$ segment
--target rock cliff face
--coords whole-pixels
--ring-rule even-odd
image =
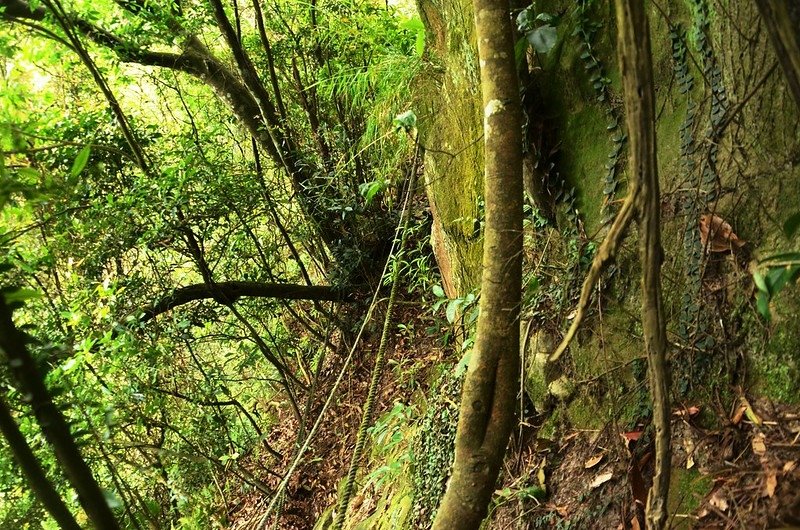
[[[800,143],[798,113],[754,3],[723,0],[667,0],[648,4],[652,35],[658,109],[657,128],[659,171],[662,180],[665,264],[663,272],[677,389],[687,391],[702,373],[711,374],[725,363],[726,381],[742,383],[734,366],[748,365],[748,383],[789,400],[797,400],[799,339],[797,286],[790,287],[773,301],[773,321],[766,327],[754,309],[752,273],[755,258],[800,246],[784,238],[779,225],[800,208]],[[556,15],[557,42],[547,54],[526,51],[529,74],[524,92],[528,110],[525,124],[536,177],[545,190],[541,212],[552,207],[557,223],[554,228],[532,214],[526,244],[529,286],[523,311],[540,327],[565,330],[583,270],[625,190],[627,146],[622,120],[612,3],[595,0],[548,0],[536,2],[537,13]],[[479,82],[470,0],[418,0],[418,8],[428,32],[428,49],[435,86],[424,96],[428,106],[420,112],[426,156],[425,179],[434,219],[432,241],[448,296],[463,296],[480,285],[482,206],[482,141]],[[634,228],[615,269],[603,286],[602,320],[615,326],[613,339],[607,326],[602,336],[600,313],[590,320],[573,350],[570,370],[577,379],[600,370],[595,361],[604,350],[614,362],[630,362],[641,354],[638,337],[639,300]],[[726,252],[708,252],[702,219],[710,220],[712,214],[727,222],[745,246]],[[546,388],[547,384],[532,384],[529,388]]]

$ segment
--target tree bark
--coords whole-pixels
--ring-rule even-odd
[[[521,300],[522,228],[523,191],[519,86],[516,67],[508,0],[474,0],[484,114],[485,169],[485,230],[480,307],[476,339],[462,393],[453,474],[433,525],[434,530],[468,529],[478,528],[486,514],[513,425],[519,361],[519,313]]]
[[[238,281],[213,282],[213,287],[207,283],[191,285],[177,289],[171,294],[160,299],[160,301],[145,309],[141,318],[141,322],[146,322],[177,307],[196,300],[211,299],[226,305],[230,304],[242,297],[250,297],[273,298],[288,300],[339,301],[349,301],[349,295],[329,286],[315,286]]]
[[[19,385],[21,391],[30,405],[45,437],[53,448],[57,459],[69,481],[78,493],[78,500],[95,527],[100,530],[118,530],[119,526],[105,499],[103,492],[95,480],[89,467],[81,455],[66,420],[53,401],[34,359],[27,350],[25,336],[16,327],[12,319],[12,313],[3,296],[0,294],[0,349],[6,356],[12,373]]]
[[[646,525],[649,530],[663,528],[666,522],[671,459],[670,444],[669,376],[666,361],[666,337],[660,277],[663,254],[660,238],[660,195],[657,168],[655,126],[655,100],[648,21],[642,0],[617,0],[618,52],[623,87],[627,129],[630,140],[630,170],[633,188],[639,191],[637,204],[640,234],[640,253],[642,265],[642,303],[644,340],[648,361],[648,372],[653,405],[656,453],[655,474],[648,498]]]
[[[756,0],[757,6],[766,25],[778,59],[783,69],[788,84],[796,103],[800,107],[800,8],[796,1],[784,0]]]
[[[0,395],[0,431],[6,439],[10,449],[36,497],[40,501],[51,516],[63,530],[80,530],[80,527],[56,490],[49,480],[15,421],[3,398]]]

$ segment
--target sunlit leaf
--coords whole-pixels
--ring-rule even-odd
[[[87,145],[81,149],[74,161],[71,168],[70,173],[71,177],[77,177],[84,169],[88,161],[90,155],[91,149],[90,145]]]

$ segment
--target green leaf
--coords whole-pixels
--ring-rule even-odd
[[[13,291],[7,292],[4,294],[6,302],[10,304],[16,302],[23,302],[30,299],[40,298],[42,295],[38,291],[31,289],[24,288],[20,288]]]
[[[797,232],[800,227],[800,212],[797,212],[791,216],[787,220],[784,224],[783,228],[787,238],[792,239]]]
[[[454,371],[454,376],[459,377],[464,374],[464,373],[468,367],[471,358],[472,350],[470,349],[464,353],[456,367]]]
[[[452,299],[448,304],[446,310],[446,318],[451,324],[455,321],[458,309],[461,303],[461,299]]]
[[[757,302],[757,309],[759,313],[765,320],[769,321],[771,318],[769,306],[769,294],[763,291],[759,291],[756,302]]]
[[[445,295],[445,293],[442,287],[443,286],[441,286],[437,284],[432,287],[432,291],[434,295],[438,298],[443,298]]]
[[[417,120],[417,118],[413,110],[408,110],[396,116],[393,121],[393,125],[397,131],[404,130],[408,132],[415,128]]]
[[[800,265],[800,252],[786,252],[769,256],[761,260],[760,259],[761,263],[766,263],[774,261],[779,261],[796,262]]]
[[[90,145],[86,145],[78,154],[73,163],[70,173],[71,177],[77,177],[83,170],[85,168],[89,158],[91,149]]]
[[[547,54],[555,45],[558,37],[556,28],[550,25],[546,25],[535,29],[527,34],[528,40],[537,52]]]
[[[760,272],[756,271],[753,274],[753,278],[756,285],[759,291],[769,293],[769,290],[763,276]]]

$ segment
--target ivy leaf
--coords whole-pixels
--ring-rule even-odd
[[[535,29],[527,34],[528,41],[538,53],[548,53],[555,45],[557,41],[557,31],[555,27],[549,25],[545,25]]]
[[[91,149],[90,145],[86,145],[78,154],[74,161],[72,166],[70,172],[71,177],[77,177],[83,170],[85,168],[89,158]]]

